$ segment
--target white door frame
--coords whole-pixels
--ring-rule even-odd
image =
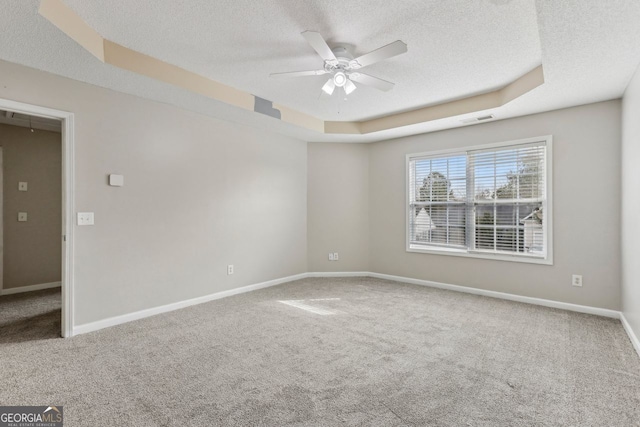
[[[61,240],[62,250],[62,273],[61,278],[62,300],[61,337],[73,337],[74,315],[74,263],[73,250],[74,240],[73,236],[75,203],[74,196],[75,181],[74,170],[74,113],[19,102],[0,98],[0,109],[12,111],[18,113],[47,118],[58,119],[62,121],[62,232]]]

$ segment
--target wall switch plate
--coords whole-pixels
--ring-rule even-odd
[[[334,254],[333,252],[333,257],[334,261],[338,261],[339,259],[339,255],[336,251]]]
[[[92,212],[78,212],[77,215],[77,223],[79,226],[88,225],[94,225],[94,213]]]
[[[234,273],[234,265],[228,265],[227,268],[227,274],[229,275],[233,275]]]
[[[574,275],[576,274],[572,275],[572,286],[582,287],[582,275]]]
[[[21,222],[27,222],[27,213],[25,212],[18,212],[18,221]]]
[[[21,191],[25,191],[25,193],[28,189],[28,183],[26,182],[19,182],[18,185],[18,190]]]
[[[334,261],[334,253],[329,253],[328,257],[329,261]]]
[[[109,177],[109,185],[111,186],[122,187],[124,184],[124,176],[122,175],[110,174]]]

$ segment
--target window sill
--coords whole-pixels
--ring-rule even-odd
[[[465,249],[441,248],[426,248],[422,246],[414,245],[408,245],[406,251],[414,253],[422,253],[447,256],[455,256],[471,258],[486,259],[498,261],[504,261],[534,264],[549,265],[553,265],[553,260],[551,256],[544,257],[535,255],[512,255],[500,253],[494,253],[475,251],[469,251]]]

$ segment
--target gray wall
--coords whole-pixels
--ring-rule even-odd
[[[309,271],[315,272],[340,271],[369,271],[369,215],[368,211],[369,189],[369,144],[348,144],[310,143],[308,149],[308,243]],[[339,252],[339,261],[328,261],[328,252]]]
[[[620,192],[621,102],[616,100],[535,115],[375,143],[368,145],[369,171],[368,183],[363,182],[362,174],[351,171],[344,167],[334,168],[331,181],[326,179],[329,172],[311,166],[309,172],[309,206],[324,206],[327,211],[336,206],[344,207],[344,199],[356,188],[369,188],[369,198],[353,198],[347,218],[355,218],[363,211],[369,211],[369,241],[362,239],[363,230],[342,225],[336,230],[331,222],[322,223],[309,216],[310,222],[324,228],[309,234],[309,256],[325,256],[321,249],[332,246],[331,238],[338,242],[353,241],[358,252],[365,253],[369,245],[369,263],[359,260],[358,267],[368,264],[368,271],[428,280],[617,310],[620,306]],[[528,138],[553,134],[554,266],[405,252],[405,154]],[[315,149],[321,144],[309,144],[309,164],[331,165],[350,153],[351,147],[334,145],[331,149]],[[571,287],[571,274],[583,274],[583,288]],[[311,259],[310,266],[321,268],[323,264]],[[351,159],[360,171],[366,167]]]
[[[623,99],[623,109],[622,126],[623,130],[622,145],[622,284],[622,309],[625,317],[634,331],[636,336],[640,338],[640,196],[640,67],[629,84]]]
[[[620,308],[620,151],[621,141],[620,130],[621,108],[620,101],[616,100],[557,111],[373,144],[370,159],[370,192],[371,267],[377,272],[466,286],[616,310]],[[550,266],[405,252],[405,154],[527,138],[553,134],[553,237],[554,265]],[[571,286],[571,274],[583,274],[583,288]]]
[[[96,226],[75,228],[76,325],[306,271],[367,270],[619,310],[620,306],[620,101],[611,101],[531,116],[365,145],[311,144],[198,115],[178,108],[91,86],[1,61],[0,97],[74,112],[76,116],[76,211],[93,211],[96,215]],[[517,139],[548,134],[554,135],[554,266],[546,266],[405,252],[405,154],[409,153]],[[106,186],[107,173],[123,173],[126,185],[120,189]],[[571,273],[584,274],[584,288],[570,287]],[[332,264],[325,260],[328,250],[340,252],[341,260]],[[226,276],[226,264],[235,264],[236,274]],[[608,217],[598,216],[598,207],[607,207]]]
[[[170,106],[103,89],[5,62],[0,62],[0,97],[75,112],[76,211],[94,211],[96,226],[75,227],[75,303],[76,325],[307,271],[306,211],[307,143],[206,117]],[[126,186],[119,188],[107,186],[108,173],[124,174]],[[235,264],[235,274],[227,277],[226,264]]]
[[[31,132],[28,128],[0,124],[0,142],[3,152],[3,289],[56,282],[60,282],[61,278],[61,139],[60,133],[38,130]],[[17,222],[18,212],[28,212],[28,222]],[[18,191],[18,184],[21,180],[28,183],[28,192]]]

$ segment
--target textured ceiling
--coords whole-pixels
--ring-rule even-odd
[[[223,1],[197,0],[171,1],[155,1],[152,8],[145,1],[111,0],[107,9],[103,3],[83,0],[64,1],[104,38],[221,82],[325,120],[361,120],[488,91],[505,85],[541,64],[541,55],[534,2],[518,0],[497,3],[487,0],[448,1],[328,0],[314,2],[294,0],[268,1],[243,0]],[[409,51],[402,55],[368,67],[365,72],[396,83],[396,88],[386,93],[361,85],[345,102],[343,95],[321,96],[321,88],[328,76],[317,76],[284,80],[269,78],[270,73],[322,68],[323,61],[299,34],[306,30],[320,31],[331,47],[346,45],[358,56],[399,39],[408,44]]]
[[[113,0],[109,1],[63,0],[105,38],[237,88],[326,120],[361,120],[494,90],[542,63],[546,84],[502,107],[490,111],[499,119],[620,97],[640,59],[640,2],[636,0],[559,0],[553,1],[513,0],[424,1],[273,1],[139,0]],[[101,63],[37,14],[38,0],[0,0],[0,24],[4,30],[0,43],[0,58],[98,85],[168,103],[232,121],[269,129],[307,140],[344,141],[371,141],[459,126],[469,114],[367,135],[322,135],[214,101]],[[384,93],[362,86],[345,101],[340,96],[320,97],[324,77],[299,78],[286,81],[269,79],[269,73],[319,68],[322,62],[300,34],[303,30],[321,31],[331,46],[347,44],[358,55],[399,39],[409,44],[408,53],[367,68],[365,72],[396,83],[394,90]]]

